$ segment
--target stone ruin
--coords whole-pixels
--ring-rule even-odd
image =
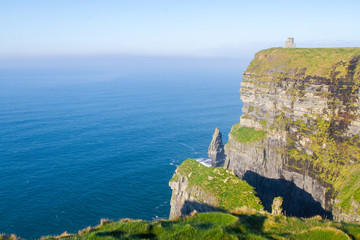
[[[288,38],[286,42],[285,40],[284,48],[296,48],[296,44],[294,44],[294,38]]]

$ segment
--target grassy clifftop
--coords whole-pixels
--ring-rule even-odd
[[[178,166],[176,173],[170,181],[178,181],[180,176],[187,176],[188,182],[188,188],[197,187],[208,193],[216,199],[218,208],[227,211],[232,211],[243,206],[247,206],[249,208],[262,211],[263,207],[259,199],[256,195],[254,188],[244,181],[238,178],[229,170],[220,167],[216,168],[208,168],[193,159],[188,159]],[[201,202],[203,199],[197,199]]]
[[[277,74],[292,77],[308,76],[308,75],[328,78],[334,69],[341,76],[345,76],[350,61],[354,59],[354,57],[360,55],[360,48],[295,48],[291,49],[283,48],[272,48],[257,52],[254,59],[250,64],[246,72],[263,75],[264,74]],[[357,69],[355,74],[360,75],[360,69]]]

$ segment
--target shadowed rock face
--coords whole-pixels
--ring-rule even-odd
[[[327,219],[333,219],[332,213],[324,209],[319,202],[314,199],[311,194],[300,188],[296,186],[293,182],[282,179],[271,179],[263,177],[256,173],[251,171],[247,171],[243,176],[243,180],[247,181],[251,185],[257,189],[258,196],[259,196],[264,206],[266,211],[272,212],[272,204],[276,198],[280,196],[283,200],[282,205],[284,215],[290,216],[303,217],[307,218],[319,215]]]
[[[285,155],[275,149],[280,149],[285,147],[283,142],[279,139],[278,140],[266,138],[260,141],[249,144],[238,143],[230,133],[228,143],[226,146],[227,160],[225,164],[226,168],[233,170],[238,177],[246,181],[255,188],[266,210],[271,212],[271,207],[274,197],[282,196],[284,200],[283,205],[285,215],[301,217],[310,217],[316,215],[326,216],[327,218],[331,218],[327,212],[331,210],[325,208],[327,199],[326,190],[326,186],[310,176],[305,176],[300,172],[294,169],[284,166]]]
[[[208,151],[208,155],[211,160],[212,158],[212,167],[218,167],[223,166],[225,161],[224,146],[222,141],[222,137],[221,133],[218,128],[216,128],[211,142]]]
[[[220,212],[224,212],[224,211],[216,207],[212,206],[196,201],[190,201],[186,200],[183,205],[183,206],[181,210],[181,216],[187,216],[191,215],[194,211],[199,212],[215,212],[213,211]]]

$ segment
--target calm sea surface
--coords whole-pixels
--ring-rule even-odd
[[[197,60],[193,62],[161,59],[154,62],[150,58],[140,61],[133,60],[131,66],[123,66],[125,61],[112,65],[89,63],[82,65],[43,66],[39,63],[33,67],[0,69],[0,233],[15,233],[22,238],[37,238],[43,235],[60,234],[65,231],[76,232],[80,229],[98,224],[101,218],[119,219],[124,218],[146,219],[167,218],[170,210],[171,191],[168,182],[177,166],[187,158],[207,158],[207,149],[215,128],[219,127],[226,143],[227,134],[234,123],[238,122],[242,107],[239,90],[242,73],[247,63],[235,60]]]

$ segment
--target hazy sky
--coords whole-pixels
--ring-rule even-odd
[[[217,1],[205,0],[106,0],[0,0],[0,57],[57,55],[118,54],[160,55],[211,56],[225,56],[234,57],[244,54],[251,54],[264,48],[281,46],[288,36],[294,36],[298,47],[360,46],[360,0],[292,1],[260,0],[256,1],[226,0]]]

